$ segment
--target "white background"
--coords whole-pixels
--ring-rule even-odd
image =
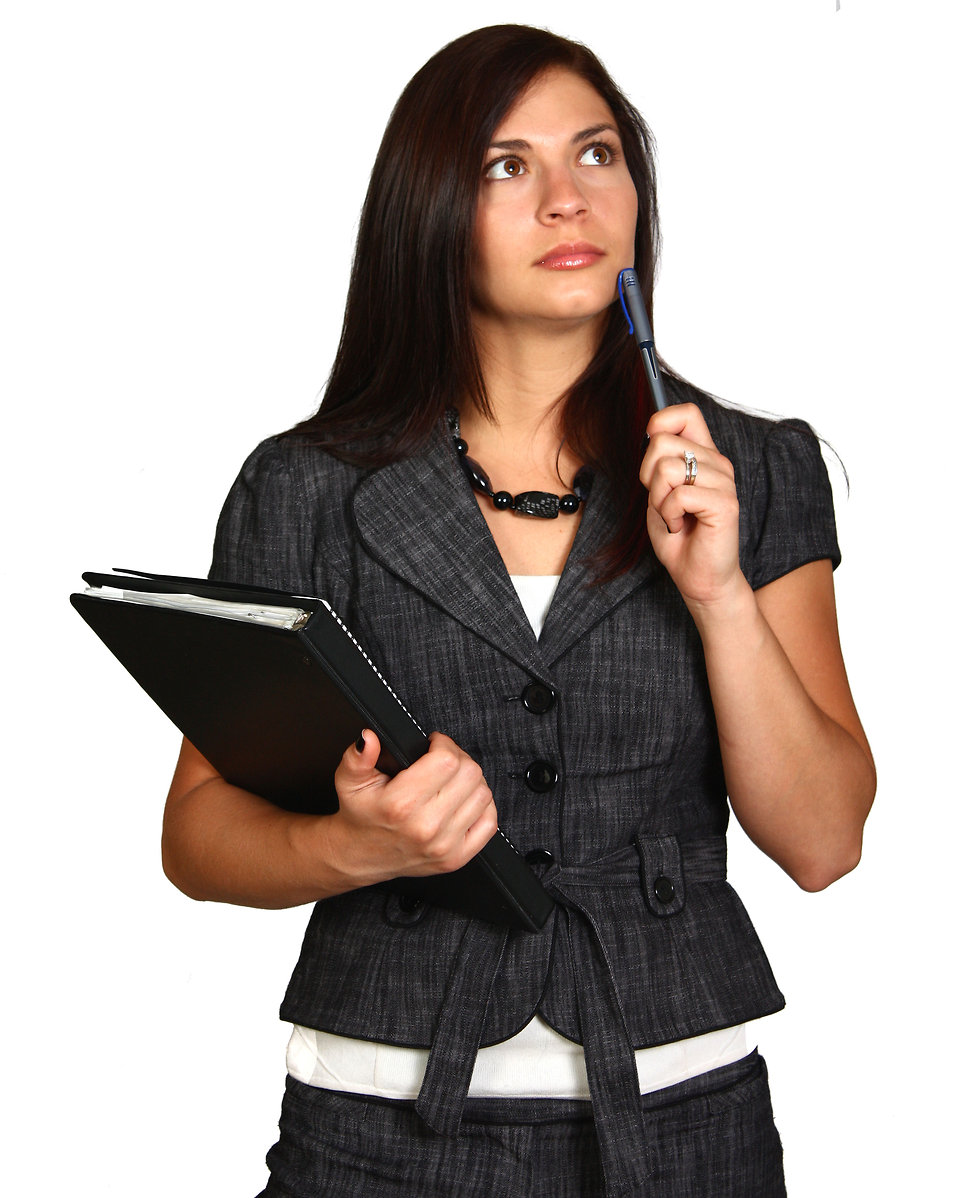
[[[20,0],[0,17],[2,377],[6,447],[3,475],[6,794],[3,819],[5,1084],[13,1101],[2,1183],[9,1194],[252,1195],[262,1186],[280,1098],[286,1029],[275,1016],[307,916],[191,903],[166,883],[159,865],[159,823],[178,737],[66,604],[83,570],[123,566],[187,574],[205,573],[217,510],[245,454],[261,439],[313,411],[334,353],[356,220],[381,129],[404,82],[440,45],[473,27],[505,20],[541,24],[590,43],[649,120],[659,144],[664,253],[655,307],[661,355],[698,384],[748,406],[804,416],[840,451],[852,488],[833,470],[844,563],[836,576],[847,663],[879,767],[880,787],[860,869],[821,895],[806,895],[736,834],[730,876],[753,914],[790,1005],[755,1030],[770,1066],[793,1198],[950,1192],[949,1103],[954,983],[945,961],[953,952],[954,528],[954,144],[948,4],[944,3],[706,0],[583,6],[563,0],[447,6],[193,0],[58,3]]]

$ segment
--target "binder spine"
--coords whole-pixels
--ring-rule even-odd
[[[425,738],[427,734],[399,697],[347,626],[332,607],[324,600],[319,600],[342,631],[359,652],[367,664],[410,721]]]

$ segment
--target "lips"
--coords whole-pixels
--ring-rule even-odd
[[[536,265],[553,270],[575,270],[593,265],[605,256],[604,251],[590,243],[582,242],[574,242],[557,245],[535,263]]]

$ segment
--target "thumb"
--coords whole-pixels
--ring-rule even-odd
[[[378,737],[370,730],[364,729],[358,740],[347,748],[335,773],[334,784],[342,808],[344,800],[348,806],[351,798],[377,790],[387,781],[386,777],[377,770],[376,766],[380,753],[380,743]]]
[[[371,780],[374,775],[378,773],[376,766],[381,752],[380,742],[376,734],[368,728],[364,728],[356,742],[347,749],[343,756],[340,769],[354,785],[361,785]]]

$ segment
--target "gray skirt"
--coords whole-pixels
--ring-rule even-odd
[[[527,1099],[469,1099],[458,1138],[436,1135],[416,1115],[411,1102],[387,1100],[320,1089],[288,1077],[280,1122],[280,1138],[267,1155],[271,1178],[259,1198],[315,1198],[332,1194],[346,1198],[597,1198],[606,1193],[590,1103],[586,1102]],[[642,1100],[653,1175],[641,1192],[644,1198],[777,1198],[785,1195],[781,1143],[774,1123],[764,1060],[755,1051],[742,1060],[650,1094]]]

